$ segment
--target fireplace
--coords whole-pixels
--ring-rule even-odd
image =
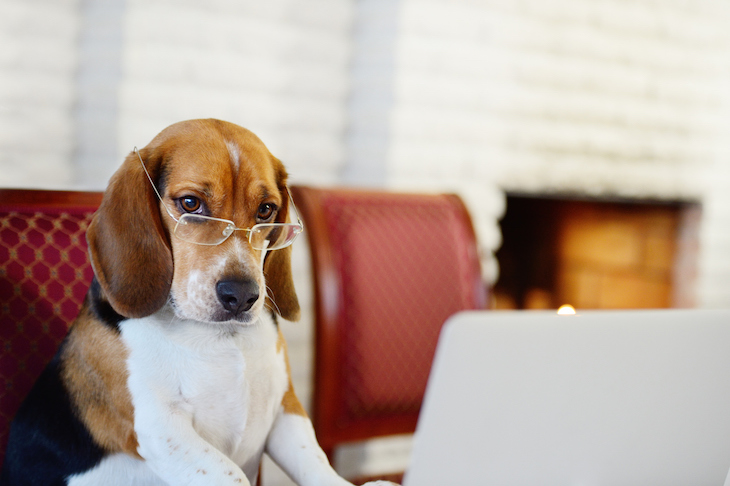
[[[494,306],[499,309],[550,309],[568,303],[579,309],[602,309],[691,307],[695,305],[695,283],[697,270],[700,206],[696,202],[672,201],[592,199],[571,197],[547,197],[512,193],[507,195],[506,211],[500,223],[503,241],[496,255],[501,272],[494,288]]]

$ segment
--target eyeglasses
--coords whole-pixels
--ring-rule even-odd
[[[178,218],[174,216],[172,212],[164,202],[153,181],[136,147],[133,148],[141,163],[144,171],[154,191],[168,214],[176,223],[173,233],[180,240],[195,244],[212,246],[221,244],[236,231],[243,231],[247,233],[248,241],[255,250],[272,250],[281,249],[291,245],[299,234],[303,232],[303,226],[293,201],[289,194],[290,204],[297,215],[297,223],[261,223],[248,228],[242,228],[236,227],[233,221],[190,213],[184,213]]]

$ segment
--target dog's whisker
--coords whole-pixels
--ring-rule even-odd
[[[281,315],[281,312],[277,305],[274,302],[273,305],[265,304],[265,307],[271,310],[276,312],[277,314]]]
[[[273,292],[271,288],[267,285],[266,286],[267,296],[269,297],[268,301],[272,303],[275,308],[268,307],[270,308],[270,309],[275,311],[276,312],[280,315],[281,315],[281,311],[275,301],[273,297]]]

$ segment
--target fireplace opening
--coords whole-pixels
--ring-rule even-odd
[[[555,309],[568,303],[578,309],[601,309],[691,307],[695,306],[695,286],[697,267],[699,228],[701,210],[699,203],[683,201],[616,200],[537,196],[512,193],[507,195],[506,213],[500,223],[503,241],[496,255],[500,268],[500,276],[494,287],[494,306],[498,309]]]

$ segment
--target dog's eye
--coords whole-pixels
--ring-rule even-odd
[[[259,206],[257,217],[258,221],[263,222],[267,222],[273,218],[277,209],[275,205],[269,203],[265,203]]]
[[[201,207],[201,201],[197,197],[191,196],[185,196],[180,199],[180,204],[182,209],[187,212],[192,213],[198,211]]]

